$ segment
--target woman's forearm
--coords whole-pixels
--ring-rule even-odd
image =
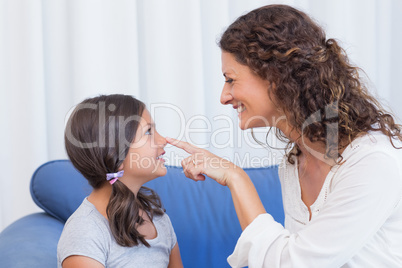
[[[232,197],[235,209],[242,229],[243,231],[258,215],[266,213],[266,211],[261,201],[254,185],[251,181],[246,172],[242,171],[234,174],[228,181],[228,186],[231,192]]]

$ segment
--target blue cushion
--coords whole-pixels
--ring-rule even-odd
[[[86,196],[92,191],[92,187],[88,183],[86,179],[74,168],[70,161],[66,160],[56,160],[45,163],[36,170],[32,177],[30,187],[31,195],[35,203],[46,212],[63,222],[65,222],[78,207]]]
[[[57,243],[63,228],[63,223],[49,215],[44,213],[35,213],[22,218],[10,225],[0,233],[0,267],[15,268],[38,267],[44,268],[49,267],[57,267],[57,260],[56,256],[57,252]]]

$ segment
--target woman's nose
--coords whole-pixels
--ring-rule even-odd
[[[233,98],[231,94],[230,95],[230,91],[226,86],[226,84],[225,84],[222,90],[221,96],[220,98],[220,102],[224,105],[230,104],[229,103]]]

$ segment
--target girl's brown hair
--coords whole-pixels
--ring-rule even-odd
[[[219,41],[219,45],[222,50],[231,53],[239,63],[247,66],[257,75],[277,86],[268,93],[273,95],[277,105],[285,114],[289,124],[302,136],[307,138],[312,142],[321,142],[326,146],[325,157],[341,161],[340,149],[344,148],[357,137],[366,133],[371,130],[380,131],[389,137],[394,147],[393,138],[402,140],[401,125],[396,124],[392,115],[384,110],[376,99],[369,94],[364,84],[360,81],[358,68],[351,65],[345,52],[334,39],[327,39],[324,31],[305,13],[286,5],[269,5],[254,10],[240,17],[227,28]],[[289,162],[294,163],[292,156],[298,156],[301,152],[297,144],[287,139],[278,128],[276,134],[279,139],[287,141],[287,148],[293,148],[288,155]]]
[[[67,123],[65,131],[65,147],[68,155],[73,165],[87,180],[94,189],[98,189],[107,183],[106,173],[116,173],[127,155],[132,141],[134,140],[141,116],[145,108],[144,104],[130,95],[102,95],[98,97],[86,99],[75,108]],[[142,224],[144,220],[139,214],[140,209],[144,210],[152,221],[153,215],[162,215],[164,211],[159,197],[153,190],[141,186],[137,196],[123,183],[118,180],[112,186],[112,191],[107,208],[107,214],[111,231],[117,243],[122,246],[132,247],[141,243],[148,247],[151,246],[137,230],[137,226]]]

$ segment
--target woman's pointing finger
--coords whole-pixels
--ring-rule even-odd
[[[191,154],[198,152],[199,148],[196,147],[186,142],[178,140],[168,137],[166,137],[166,141],[170,144],[184,150],[185,151]]]

